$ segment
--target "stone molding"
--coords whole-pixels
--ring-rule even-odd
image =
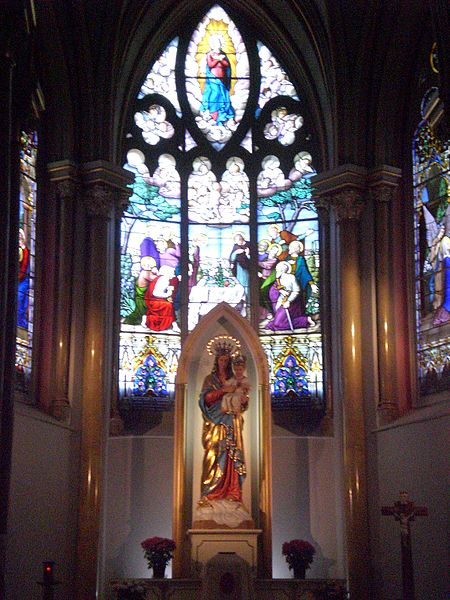
[[[59,397],[54,400],[51,407],[51,413],[54,418],[59,421],[64,423],[69,424],[71,419],[71,414],[72,408],[68,399],[64,397]]]
[[[369,193],[370,197],[374,203],[379,204],[391,204],[395,195],[396,191],[396,187],[391,185],[383,184],[378,185],[370,188]]]
[[[71,178],[66,179],[51,181],[49,185],[50,189],[50,198],[55,201],[68,201],[72,200],[76,197],[78,193],[79,183],[75,180]]]
[[[123,211],[127,207],[132,191],[128,186],[134,179],[131,173],[122,168],[107,162],[99,160],[84,164],[82,168],[82,177],[84,188],[84,199],[87,211],[90,216],[93,216],[106,218],[110,217],[121,218]]]
[[[371,170],[368,175],[368,182],[369,194],[372,200],[376,203],[385,203],[390,204],[394,198],[396,191],[402,176],[401,170],[395,167],[383,165],[381,167]]]
[[[363,194],[361,190],[353,188],[349,188],[338,191],[330,197],[329,202],[332,207],[333,207],[337,217],[337,221],[339,222],[347,220],[359,220],[361,216],[364,206]]]
[[[109,187],[103,183],[97,182],[90,185],[84,191],[83,197],[87,212],[90,216],[95,217],[109,218],[113,209],[116,207],[116,199],[117,193],[115,189]]]
[[[312,182],[316,192],[316,206],[321,209],[326,209],[333,208],[337,218],[338,222],[346,220],[359,220],[364,206],[364,198],[367,186],[367,169],[360,166],[348,164],[320,174],[313,177]]]
[[[400,415],[399,407],[397,403],[393,402],[389,402],[385,400],[381,400],[377,407],[377,422],[379,427],[389,424],[397,420]]]
[[[393,200],[397,186],[401,178],[401,170],[395,167],[383,165],[370,170],[357,165],[347,164],[313,177],[312,182],[316,192],[316,208],[321,209],[333,208],[339,222],[349,220],[359,220],[361,216],[365,203],[369,198],[378,203],[389,203]]]

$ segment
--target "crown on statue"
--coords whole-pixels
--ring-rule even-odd
[[[234,355],[232,359],[232,364],[235,365],[243,365],[245,368],[246,364],[246,358],[245,356],[241,354],[236,354],[238,355]]]
[[[210,355],[221,356],[219,355],[227,354],[233,357],[238,355],[240,351],[240,341],[235,338],[231,336],[223,335],[219,335],[221,336],[216,336],[209,341],[207,345],[207,350]]]

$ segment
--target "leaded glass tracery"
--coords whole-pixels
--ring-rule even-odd
[[[34,303],[35,247],[36,207],[37,186],[36,181],[36,164],[38,141],[36,131],[23,131],[20,140],[20,191],[19,214],[19,253],[18,276],[17,315],[16,355],[15,363],[16,369],[16,378],[15,382],[16,392],[25,399],[29,391],[31,376],[33,329],[33,309]]]
[[[279,400],[284,385],[289,406],[310,404],[324,410],[319,287],[319,228],[310,179],[315,172],[305,124],[305,109],[289,76],[268,47],[246,36],[221,6],[213,6],[194,29],[171,41],[153,64],[138,95],[127,138],[126,168],[135,174],[132,199],[122,221],[122,265],[120,379],[121,396],[129,402],[139,395],[157,398],[171,397],[182,334],[192,331],[204,315],[224,301],[258,325],[260,337],[269,359],[273,398]],[[279,364],[287,347],[291,349],[292,367]],[[164,357],[170,351],[170,367],[166,368],[154,353]],[[302,375],[294,386],[289,384],[298,372]]]
[[[430,112],[438,99],[438,88],[432,88],[425,94],[422,104],[422,120],[417,129],[413,145],[414,184],[415,188],[415,252],[416,274],[416,308],[419,380],[421,394],[427,394],[450,390],[450,141],[440,139],[429,119]]]

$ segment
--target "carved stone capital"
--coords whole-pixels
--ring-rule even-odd
[[[124,430],[124,424],[122,418],[117,414],[110,416],[109,431],[110,435],[113,436],[119,436],[123,434]]]
[[[377,204],[390,204],[394,198],[396,187],[391,185],[385,184],[381,184],[370,188],[369,192],[372,200],[374,202]]]
[[[67,201],[74,200],[77,194],[78,190],[78,183],[74,180],[69,178],[67,179],[58,180],[54,181],[50,181],[49,185],[50,187],[50,194],[51,198],[55,201]]]
[[[361,216],[364,206],[363,195],[361,190],[356,188],[348,188],[337,191],[333,195],[328,197],[329,204],[333,207],[337,217],[338,222],[349,220],[358,220]]]
[[[87,187],[84,192],[84,200],[87,212],[91,216],[96,217],[109,218],[116,205],[117,190],[100,182],[96,182]]]
[[[71,406],[68,399],[63,397],[55,399],[52,404],[51,411],[53,417],[57,420],[64,423],[69,423],[71,415]]]
[[[128,189],[123,189],[118,192],[118,197],[115,212],[117,219],[122,219],[123,213],[127,208],[129,204],[129,200],[134,191],[130,188],[126,188]]]
[[[317,210],[324,213],[328,213],[330,209],[330,200],[328,196],[320,196],[316,198],[314,198],[314,204]]]
[[[383,401],[378,405],[377,410],[378,423],[380,427],[381,426],[389,424],[398,419],[399,415],[399,406],[395,403]]]

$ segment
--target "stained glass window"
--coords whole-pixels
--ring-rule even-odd
[[[246,36],[222,7],[214,5],[194,28],[173,39],[152,64],[137,97],[127,134],[125,167],[134,174],[133,195],[122,221],[120,387],[122,403],[144,402],[170,406],[182,337],[194,329],[204,315],[223,301],[256,324],[269,360],[274,406],[316,406],[319,412],[324,408],[319,288],[319,236],[318,217],[312,196],[311,176],[315,174],[304,105],[290,77],[269,48],[262,43]]]
[[[415,201],[415,276],[418,370],[420,390],[422,395],[442,392],[450,389],[450,169],[450,141],[441,137],[433,124],[436,108],[439,104],[439,92],[437,87],[431,87],[424,96],[421,108],[422,119],[416,131],[413,144],[414,189]],[[432,65],[437,65],[436,56],[432,55]]]
[[[37,135],[35,131],[21,133],[20,148],[20,191],[19,214],[19,238],[17,312],[16,356],[15,362],[16,368],[15,386],[17,395],[26,401],[30,386],[32,355],[34,286],[35,265],[34,261],[35,253],[35,231],[36,209],[36,175]]]

